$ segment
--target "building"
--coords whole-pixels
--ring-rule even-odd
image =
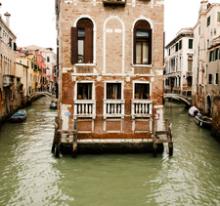
[[[187,96],[191,96],[192,86],[192,73],[193,51],[193,29],[191,28],[184,28],[179,31],[174,39],[166,46],[167,54],[166,60],[165,75],[165,92],[168,93],[173,93],[182,95]]]
[[[78,146],[88,143],[140,143],[150,142],[152,140],[153,126],[153,114],[158,113],[158,118],[162,121],[163,101],[163,76],[164,62],[163,57],[164,33],[164,10],[163,1],[159,0],[148,0],[144,1],[138,0],[121,0],[117,1],[113,0],[95,0],[91,1],[57,0],[56,3],[57,21],[59,60],[60,77],[59,88],[59,131],[61,131],[62,141],[71,142],[75,140],[71,132],[77,129],[77,144]]]
[[[17,90],[17,85],[19,84],[19,80],[15,76],[15,59],[16,41],[16,37],[9,27],[10,14],[9,13],[5,13],[5,21],[0,14],[0,120],[4,119],[4,118],[16,109],[19,104],[19,93]]]
[[[194,28],[194,50],[193,73],[193,102],[200,110],[209,115],[212,115],[212,110],[214,97],[219,95],[220,91],[219,84],[219,65],[220,53],[219,49],[220,29],[220,3],[209,3],[208,0],[202,0],[197,23]]]
[[[54,53],[52,48],[48,48],[44,49],[43,53],[42,53],[45,59],[46,69],[46,76],[48,84],[48,91],[51,92],[55,92],[56,73],[56,63],[57,65],[56,58],[56,54]]]
[[[34,69],[33,54],[30,52],[26,50],[22,50],[22,48],[19,48],[16,53],[16,76],[20,78],[20,82],[22,86],[23,94],[23,102],[24,104],[28,101],[30,97],[35,91],[34,86],[33,88],[34,82],[34,78],[32,77],[36,76],[33,74],[35,73]]]
[[[57,62],[56,58],[56,54],[54,53],[52,48],[43,48],[35,45],[31,45],[24,48],[25,50],[35,52],[37,56],[41,55],[43,57],[38,57],[38,59],[41,58],[41,59],[43,58],[44,65],[40,66],[41,64],[40,62],[39,66],[41,67],[42,75],[42,83],[44,84],[43,89],[49,91],[49,92],[53,92],[55,90],[56,72],[56,70],[55,72]]]

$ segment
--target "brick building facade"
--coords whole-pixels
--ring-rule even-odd
[[[60,79],[59,96],[59,118],[61,123],[59,126],[61,131],[69,131],[74,130],[74,125],[76,126],[78,143],[82,142],[87,139],[100,141],[108,139],[112,141],[116,139],[126,141],[137,139],[142,140],[150,140],[153,128],[153,117],[156,112],[159,119],[162,119],[163,81],[163,72],[164,62],[163,58],[164,38],[164,8],[162,0],[129,0],[125,1],[103,0],[93,0],[89,1],[73,0],[57,0],[56,4],[59,59]]]

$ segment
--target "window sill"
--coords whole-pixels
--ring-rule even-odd
[[[96,63],[77,63],[73,65],[77,67],[91,66],[96,66]]]
[[[133,67],[152,67],[152,64],[132,64]]]

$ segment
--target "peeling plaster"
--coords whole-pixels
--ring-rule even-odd
[[[62,126],[62,130],[68,130],[69,128],[69,120],[71,113],[69,112],[69,108],[71,108],[71,105],[67,104],[61,104],[61,110]]]

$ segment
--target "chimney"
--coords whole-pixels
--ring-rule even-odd
[[[208,6],[209,2],[208,0],[201,0],[200,5],[200,14],[202,14],[207,11]]]
[[[6,19],[6,24],[9,28],[10,24],[10,15],[11,17],[10,13],[6,12],[4,15]]]

